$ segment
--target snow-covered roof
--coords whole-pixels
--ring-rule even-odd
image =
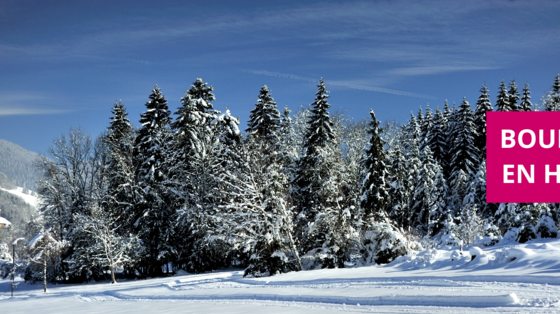
[[[12,224],[6,219],[2,217],[0,217],[0,225],[4,225],[7,226]]]

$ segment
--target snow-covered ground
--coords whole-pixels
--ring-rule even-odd
[[[560,313],[560,240],[541,239],[522,244],[508,243],[489,248],[483,248],[483,252],[470,250],[479,255],[473,261],[467,249],[462,255],[453,249],[429,250],[412,257],[403,257],[389,265],[340,269],[326,269],[293,273],[261,278],[242,278],[243,270],[233,269],[197,275],[183,274],[170,277],[144,280],[122,280],[117,284],[112,285],[108,282],[73,285],[50,286],[48,294],[42,293],[42,283],[29,285],[22,282],[17,288],[15,296],[11,299],[9,280],[0,281],[0,308],[2,313],[149,313],[248,313],[252,312],[281,313],[331,313],[354,312],[401,313]]]
[[[22,187],[18,187],[15,189],[11,190],[5,189],[0,187],[0,190],[2,190],[17,196],[21,198],[28,204],[36,208],[38,208],[38,197],[36,193],[32,192],[31,193],[33,194],[28,194],[23,192],[23,188]]]

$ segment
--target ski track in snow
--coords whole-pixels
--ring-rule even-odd
[[[49,293],[43,294],[41,283],[30,285],[21,282],[14,298],[9,297],[9,280],[0,280],[0,309],[18,310],[22,313],[34,312],[39,307],[43,312],[60,314],[80,312],[113,313],[142,313],[155,311],[163,313],[245,313],[249,312],[284,313],[339,313],[343,312],[376,313],[560,313],[560,240],[544,240],[540,239],[523,245],[515,244],[484,248],[485,258],[471,260],[466,254],[454,261],[450,259],[453,249],[421,253],[414,257],[406,257],[385,266],[360,267],[343,269],[326,269],[299,272],[259,278],[243,278],[243,271],[236,269],[199,274],[176,275],[171,277],[142,280],[123,280],[114,286],[105,282],[86,284],[49,286]]]

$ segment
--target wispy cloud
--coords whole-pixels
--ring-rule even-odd
[[[391,89],[365,84],[363,82],[334,80],[336,81],[328,80],[324,80],[328,84],[344,87],[352,89],[369,91],[385,93],[403,96],[413,97],[427,99],[437,99],[437,97],[415,93]],[[313,79],[291,74],[282,73],[263,70],[244,70],[244,72],[259,75],[263,75],[267,76],[297,80],[317,83],[317,79]]]
[[[0,116],[29,115],[44,115],[61,114],[70,112],[73,110],[54,108],[47,108],[52,99],[50,96],[41,93],[29,92],[3,92],[0,101]]]
[[[52,109],[29,108],[25,108],[17,107],[18,108],[10,107],[0,107],[0,116],[4,116],[25,115],[43,115],[62,114],[70,112],[70,110]]]

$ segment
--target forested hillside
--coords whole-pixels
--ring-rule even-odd
[[[0,138],[0,172],[4,173],[9,178],[14,181],[16,185],[31,190],[36,191],[37,172],[35,167],[35,163],[38,158],[38,154],[27,150],[15,144]]]
[[[407,124],[380,123],[372,109],[366,120],[355,122],[342,115],[331,115],[325,83],[321,78],[313,103],[292,115],[287,107],[281,113],[267,85],[262,87],[248,123],[245,137],[239,130],[239,121],[227,110],[223,113],[213,108],[214,88],[198,78],[186,92],[174,117],[160,88],[153,89],[140,120],[141,127],[137,130],[132,127],[123,104],[119,102],[114,105],[107,132],[95,141],[81,130],[74,129],[54,143],[50,159],[42,157],[39,191],[44,200],[40,208],[42,225],[36,230],[50,241],[30,248],[30,256],[48,256],[51,280],[81,281],[102,277],[117,264],[124,265],[125,273],[131,276],[157,276],[172,268],[197,273],[234,265],[246,267],[245,274],[257,277],[305,269],[328,268],[387,263],[421,248],[464,244],[493,245],[503,238],[523,242],[539,237],[556,237],[560,213],[557,204],[486,204],[486,112],[494,110],[509,111],[536,111],[527,83],[521,95],[515,82],[501,83],[493,107],[487,86],[482,86],[474,110],[465,97],[459,105],[444,103],[433,111],[428,107],[411,116]],[[560,108],[560,78],[557,74],[552,87],[538,108],[554,112]],[[40,278],[42,270],[29,263],[28,279]]]
[[[17,188],[14,182],[8,178],[5,174],[0,173],[0,199],[1,216],[5,218],[12,223],[11,229],[0,229],[0,243],[7,243],[16,238],[25,236],[29,236],[26,232],[28,224],[32,216],[37,214],[37,209],[34,207],[28,204],[21,198],[4,190],[12,190]]]

